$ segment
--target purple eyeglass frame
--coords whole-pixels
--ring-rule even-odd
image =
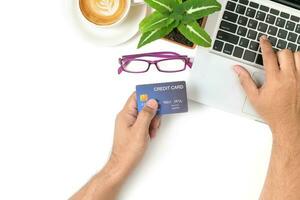
[[[173,52],[153,52],[151,53],[136,54],[130,55],[125,55],[120,58],[119,57],[119,62],[120,66],[118,69],[118,74],[121,74],[124,70],[124,72],[133,73],[140,74],[138,73],[143,73],[148,72],[150,68],[153,63],[156,67],[158,71],[166,73],[173,73],[180,72],[186,70],[186,67],[192,68],[193,63],[193,59],[185,55],[181,55],[177,53]],[[180,59],[184,61],[185,65],[183,69],[181,70],[168,71],[162,70],[159,68],[158,63],[162,61],[170,60],[174,60],[175,59]],[[126,67],[131,61],[143,61],[148,63],[148,67],[145,71],[135,72],[127,70]],[[161,58],[163,59],[153,61],[149,60],[141,59],[137,59],[141,57],[150,57]]]

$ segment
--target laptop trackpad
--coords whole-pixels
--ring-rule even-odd
[[[244,113],[255,117],[260,118],[259,116],[252,106],[248,98],[247,97],[244,105],[243,110]],[[265,75],[263,71],[258,71],[254,72],[252,76],[256,83],[258,87],[260,87],[264,84],[265,80]]]

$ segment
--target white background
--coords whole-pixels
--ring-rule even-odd
[[[122,107],[127,98],[134,90],[136,84],[167,81],[168,80],[184,80],[189,71],[173,75],[159,73],[154,70],[144,75],[135,75],[123,74],[119,77],[116,72],[118,67],[117,58],[122,55],[136,52],[137,37],[126,44],[116,47],[103,47],[83,33],[75,22],[69,5],[71,0],[31,0],[27,1],[1,1],[0,14],[0,182],[0,199],[7,200],[27,199],[34,200],[59,200],[67,199],[104,165],[109,155],[113,137],[115,115]],[[158,136],[151,144],[144,160],[123,188],[120,199],[125,200],[181,199],[230,200],[249,200],[258,198],[264,179],[268,163],[271,145],[271,134],[266,125],[190,102],[190,113],[163,117],[163,123]],[[175,46],[163,41],[158,41],[138,51],[142,52],[168,50],[175,50],[182,53],[193,54],[193,52]]]

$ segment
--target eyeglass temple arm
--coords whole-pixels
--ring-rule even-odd
[[[129,56],[127,57],[123,56],[122,59],[125,60],[131,61],[137,58],[142,57],[150,57],[163,58],[170,59],[174,58],[172,59],[179,58],[188,58],[188,56],[184,55],[157,55],[149,54],[147,55],[139,56],[129,57]]]
[[[189,58],[188,56],[187,60],[187,64],[189,68],[192,68],[194,62],[194,58]]]
[[[118,70],[118,75],[122,73],[123,72],[123,68],[121,67],[119,67]]]
[[[118,68],[118,74],[121,74],[124,70],[125,67],[129,64],[130,60],[125,60],[127,61],[123,62],[123,59],[120,58],[119,61],[121,66]]]
[[[136,54],[128,55],[124,55],[123,58],[133,58],[147,56],[180,56],[180,54],[173,52],[151,52],[153,53],[148,53]]]

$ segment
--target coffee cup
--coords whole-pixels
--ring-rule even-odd
[[[98,26],[103,27],[110,27],[115,26],[121,23],[125,20],[129,13],[131,5],[132,6],[137,5],[142,3],[142,1],[140,0],[79,0],[79,5],[81,12],[86,19],[92,23]]]

